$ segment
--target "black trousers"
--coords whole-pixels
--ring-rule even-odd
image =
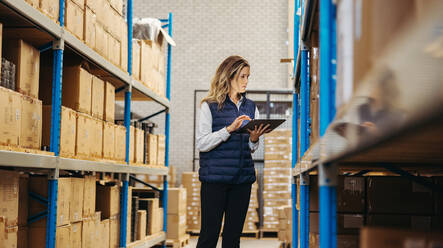
[[[222,223],[223,216],[225,217],[224,222],[222,248],[240,248],[240,239],[249,204],[251,191],[251,184],[244,184],[236,185],[224,184],[202,183],[201,188],[201,226],[200,235],[198,241],[197,248],[216,248]]]

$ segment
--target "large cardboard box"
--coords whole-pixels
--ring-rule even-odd
[[[81,113],[77,113],[77,120],[76,143],[76,155],[82,157],[89,157],[92,151],[91,146],[94,145],[93,140],[93,133],[91,132],[95,131],[93,128],[93,119],[89,116]]]
[[[167,217],[167,239],[177,240],[186,234],[186,221],[187,223],[186,213],[181,213],[183,214],[168,214]]]
[[[99,247],[110,247],[110,230],[109,219],[107,219],[100,222],[100,243]]]
[[[70,247],[73,248],[77,247],[80,248],[82,247],[82,222],[77,222],[75,223],[71,223],[70,243]]]
[[[0,217],[0,247],[9,248],[16,248],[18,243],[18,227],[16,226],[9,227],[5,226],[4,219],[3,217]]]
[[[85,183],[83,178],[71,178],[71,192],[70,207],[69,205],[70,211],[70,221],[73,222],[77,222],[82,220],[83,216],[83,209],[84,185]]]
[[[90,114],[91,110],[92,80],[92,76],[90,73],[79,66],[74,66],[72,67],[65,67],[63,73],[62,101],[63,105],[70,108],[83,113]]]
[[[73,157],[75,154],[76,128],[77,116],[76,112],[71,109],[62,106],[61,109],[60,142],[60,156]],[[42,146],[48,147],[50,146],[51,128],[51,117],[52,105],[44,105],[42,108],[43,117],[42,130]]]
[[[91,115],[99,119],[103,119],[104,111],[105,91],[105,82],[99,78],[95,76],[92,76],[92,84],[91,105]]]
[[[403,177],[388,177],[384,176],[382,177],[369,177],[367,181],[367,191],[368,213],[373,214],[399,214],[422,215],[432,215],[434,212],[432,191],[427,188],[409,180]]]
[[[107,122],[103,122],[103,157],[106,159],[113,159],[115,156],[115,143],[114,145],[115,137],[115,125],[112,123]]]
[[[102,219],[107,219],[120,213],[120,190],[119,186],[105,186],[98,184],[96,190],[96,209],[102,213]]]
[[[177,214],[181,215],[186,213],[186,202],[187,198],[186,189],[184,188],[169,188],[168,191],[168,201],[167,214]]]
[[[0,112],[2,113],[0,116],[0,144],[7,145],[12,145],[17,146],[19,143],[19,136],[21,129],[21,123],[22,99],[20,94],[6,88],[0,87]]]
[[[85,176],[84,179],[84,184],[83,205],[83,217],[85,217],[94,216],[96,207],[96,178],[93,176]]]
[[[116,125],[115,128],[115,159],[119,161],[124,161],[126,157],[126,129],[124,126]]]
[[[166,142],[165,144],[166,139],[165,135],[161,135],[163,134],[159,135],[158,134],[157,147],[157,164],[160,165],[165,165],[165,156]]]
[[[56,225],[59,226],[68,225],[70,222],[70,211],[71,187],[71,178],[59,178],[58,181],[57,208],[57,221]],[[48,177],[31,176],[29,180],[29,191],[36,193],[44,197],[48,197]],[[46,207],[40,203],[36,201],[29,201],[29,215],[34,215],[46,210]],[[29,225],[32,227],[46,227],[46,218],[44,218]]]
[[[19,203],[19,174],[16,172],[8,171],[4,170],[0,170],[0,198],[2,201],[0,211],[0,216],[4,217],[3,222],[5,223],[5,227],[13,226],[17,226],[18,222],[18,218],[19,210],[18,211]]]
[[[20,134],[19,145],[26,148],[39,149],[41,148],[42,132],[42,103],[40,100],[36,99],[26,96],[22,96],[21,124],[20,125],[21,129]]]
[[[48,16],[48,17],[57,22],[59,21],[59,5],[60,1],[58,0],[40,0],[39,5],[41,13],[42,12]],[[38,0],[36,0],[37,3]]]
[[[95,26],[96,28],[96,36],[95,47],[97,52],[105,58],[108,58],[108,38],[107,33],[104,28],[103,25],[98,22],[97,22]]]
[[[132,73],[133,77],[137,80],[141,80],[140,74],[141,66],[140,61],[141,63],[141,41],[139,40],[133,40],[132,43]]]
[[[103,144],[102,146],[103,138],[103,121],[98,119],[92,118],[91,127],[92,140],[91,151],[91,155],[94,157],[98,158],[102,158],[103,154]]]
[[[28,95],[35,98],[38,98],[39,92],[39,83],[40,61],[40,53],[38,49],[27,43],[22,40],[4,40],[4,47],[7,47],[9,49],[3,49],[3,56],[8,60],[12,62],[16,65],[16,90],[24,95]]]
[[[109,240],[109,247],[112,248],[119,248],[120,232],[120,215],[116,215],[118,216],[114,216],[110,217],[109,222]],[[128,225],[130,226],[129,222]]]
[[[361,230],[360,236],[360,248],[371,248],[375,247],[380,248],[385,248],[398,247],[405,248],[412,247],[417,248],[440,247],[443,242],[443,233],[419,232],[409,231],[400,229],[378,228],[370,227],[366,227]]]
[[[135,129],[135,133],[134,137],[135,141],[135,145],[134,154],[135,152],[134,158],[134,162],[137,163],[143,163],[144,157],[144,136],[145,138],[144,130],[136,128]]]
[[[141,240],[145,238],[147,234],[146,229],[147,225],[146,220],[147,222],[147,215],[146,210],[138,210],[137,213],[137,217],[136,222],[137,220],[136,229],[136,238],[137,240]]]
[[[153,198],[151,199],[147,199],[148,204],[147,217],[147,234],[150,235],[154,234],[160,231],[161,231],[161,229],[158,217],[160,213],[159,208],[159,199],[157,198]]]
[[[114,37],[113,35],[109,34],[108,35],[108,54],[110,62],[117,66],[119,66],[121,61],[121,42]]]
[[[158,137],[157,135],[149,134],[150,135],[146,135],[147,141],[146,143],[147,147],[147,156],[146,160],[147,164],[149,164],[153,165],[157,164],[157,137]]]
[[[81,7],[75,3],[71,0],[68,0],[64,3],[66,4],[65,13],[66,13],[65,20],[65,25],[66,29],[79,39],[83,41],[84,35],[84,29],[83,31],[84,25],[84,8]]]
[[[130,136],[129,143],[130,141],[129,148],[129,161],[132,162],[134,161],[135,154],[135,139],[134,141],[135,134],[135,130],[134,126],[131,125],[130,128]]]
[[[28,243],[33,245],[32,246],[32,247],[41,248],[45,248],[46,246],[46,234],[45,236],[46,231],[46,227],[31,227],[29,228],[28,229]],[[70,239],[71,231],[71,225],[62,225],[64,226],[57,227],[56,230],[56,234],[55,247],[71,247],[71,237]]]
[[[98,244],[100,246],[101,239],[100,236],[101,230],[101,226],[99,214],[93,214],[95,215],[90,215],[90,216],[83,219],[82,224],[82,248],[96,248]]]
[[[103,109],[104,115],[104,120],[108,121],[113,123],[115,119],[115,88],[111,83],[107,82],[105,84],[104,107],[104,111]]]
[[[122,31],[121,48],[121,55],[120,60],[121,58],[120,65],[122,70],[126,72],[128,68],[128,34],[127,25],[125,21],[122,21],[121,23],[122,27]]]
[[[90,8],[86,7],[85,9],[84,22],[84,35],[83,39],[84,39],[86,45],[87,45],[91,48],[95,49],[96,45],[96,15]]]

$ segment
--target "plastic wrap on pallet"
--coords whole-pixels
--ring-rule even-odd
[[[161,33],[165,38],[165,39],[170,45],[175,46],[176,44],[172,38],[161,26],[161,24],[160,20],[153,18],[136,18],[134,19],[133,20],[133,38],[139,39],[142,40],[148,40],[155,41],[159,35]]]

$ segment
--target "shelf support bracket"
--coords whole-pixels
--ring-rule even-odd
[[[141,180],[134,176],[130,176],[130,180],[137,182],[144,185],[145,186],[149,187],[156,191],[160,192],[163,191],[158,188],[154,186],[152,186],[152,185]]]
[[[138,122],[142,122],[154,117],[158,115],[167,111],[168,109],[166,108],[153,114],[143,118],[139,119]]]

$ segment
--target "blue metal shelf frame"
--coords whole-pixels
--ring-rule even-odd
[[[298,118],[299,108],[298,99],[298,95],[294,89],[293,96],[293,107],[292,130],[292,140],[293,138],[292,147],[292,168],[294,169],[297,163],[298,139]],[[292,236],[292,240],[298,240],[298,219],[299,214],[296,206],[297,200],[297,186],[295,181],[293,177],[291,186],[292,192]],[[292,247],[297,248],[299,242],[292,242]]]

